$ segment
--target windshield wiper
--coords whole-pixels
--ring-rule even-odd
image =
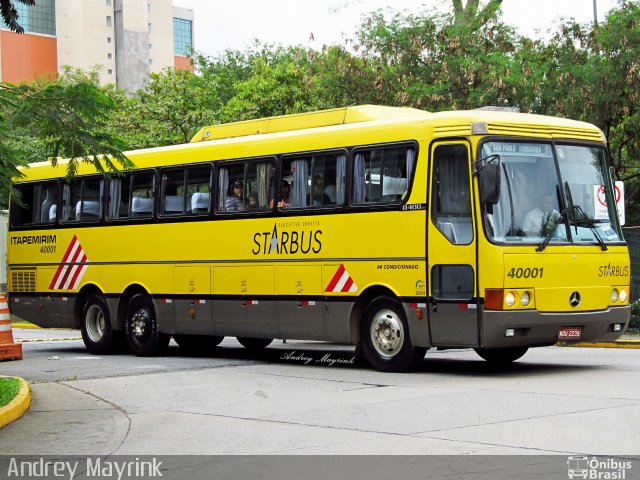
[[[589,228],[593,234],[597,242],[603,251],[609,250],[599,233],[595,224],[594,219],[588,217],[581,207],[578,205],[572,207],[577,215],[574,218],[574,220],[576,227],[581,226],[585,226]]]
[[[579,205],[574,205],[570,188],[568,182],[565,180],[565,189],[567,200],[569,204],[569,221],[574,224],[576,233],[579,226],[585,226],[589,228],[593,234],[602,251],[609,250],[596,228],[594,220],[589,217]]]
[[[562,223],[566,221],[567,214],[566,209],[559,213],[554,222],[553,226],[545,238],[538,246],[536,249],[536,252],[542,252],[548,245],[550,241],[558,226]]]

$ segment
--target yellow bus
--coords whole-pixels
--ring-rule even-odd
[[[226,336],[237,337],[246,348],[263,349],[274,339],[315,340],[357,345],[356,352],[381,371],[403,371],[423,360],[427,348],[473,348],[486,361],[504,363],[519,359],[530,347],[551,345],[559,341],[615,340],[629,322],[630,261],[620,227],[604,134],[593,125],[559,118],[483,110],[433,113],[412,109],[368,105],[204,127],[189,144],[127,152],[137,168],[107,179],[85,164],[72,184],[64,181],[65,162],[31,164],[14,184],[23,201],[11,203],[8,242],[8,288],[12,313],[41,326],[80,328],[88,351],[101,355],[124,344],[137,355],[159,355],[172,337],[183,348],[213,349]]]

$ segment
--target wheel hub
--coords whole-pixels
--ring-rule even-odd
[[[102,340],[105,333],[106,325],[106,320],[103,310],[97,305],[91,305],[87,311],[86,318],[86,331],[91,341],[96,343]]]
[[[147,322],[147,317],[144,311],[138,311],[133,315],[131,324],[132,328],[132,332],[134,336],[139,338],[144,336],[146,328]]]
[[[370,334],[372,343],[377,352],[384,357],[394,357],[401,349],[404,342],[404,331],[402,321],[393,310],[384,309],[376,314],[371,324]]]

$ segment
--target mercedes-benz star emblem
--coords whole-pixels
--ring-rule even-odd
[[[581,301],[581,297],[578,291],[575,291],[571,293],[569,300],[570,305],[574,308],[578,307],[580,305]]]

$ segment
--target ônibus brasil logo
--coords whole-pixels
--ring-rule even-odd
[[[50,290],[71,289],[76,289],[87,269],[89,261],[77,237],[75,234],[66,251],[49,287]]]
[[[627,471],[632,469],[632,462],[620,459],[611,458],[601,459],[596,457],[580,456],[569,456],[567,460],[568,475],[569,479],[580,478],[586,480],[592,479],[595,480],[627,480]]]

